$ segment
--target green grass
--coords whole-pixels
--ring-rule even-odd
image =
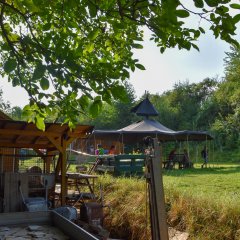
[[[166,170],[163,174],[163,178],[166,202],[166,206],[168,219],[167,220],[169,225],[179,230],[189,232],[191,240],[210,240],[228,239],[230,240],[239,239],[240,227],[240,223],[239,219],[240,213],[240,166],[236,164],[211,164],[210,167],[201,169],[199,164],[195,164],[195,169],[171,170]],[[108,175],[99,176],[99,182],[103,185],[105,196],[104,198],[106,203],[110,204],[111,208],[111,213],[106,220],[106,226],[111,232],[113,236],[126,239],[139,240],[150,239],[149,221],[145,220],[149,218],[149,212],[146,211],[147,206],[146,201],[148,198],[146,194],[146,184],[144,179],[134,178],[114,178]]]
[[[234,204],[239,203],[240,205],[240,166],[235,164],[220,164],[222,165],[217,165],[213,168],[199,168],[178,170],[166,171],[164,173],[164,184],[166,188],[176,189],[176,190],[185,195],[189,195],[197,197],[202,197],[218,203]]]

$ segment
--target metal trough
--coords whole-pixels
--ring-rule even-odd
[[[12,227],[10,226],[25,227],[31,225],[37,225],[41,226],[46,225],[53,226],[55,227],[64,233],[69,239],[74,240],[97,240],[99,239],[95,237],[77,225],[70,221],[65,218],[56,212],[52,211],[40,211],[38,212],[23,212],[1,213],[0,216],[0,227]]]

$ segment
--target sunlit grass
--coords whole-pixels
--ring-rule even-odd
[[[200,164],[193,169],[171,170],[163,171],[163,179],[165,192],[167,215],[168,213],[168,224],[177,229],[183,231],[188,231],[190,234],[190,239],[202,240],[209,239],[239,239],[240,225],[240,166],[236,164],[215,164],[215,167],[201,168]],[[149,222],[145,219],[149,219],[149,212],[145,211],[148,205],[146,201],[147,197],[146,184],[144,178],[117,178],[107,175],[99,176],[99,182],[103,186],[105,202],[111,205],[111,211],[110,215],[106,220],[106,226],[111,232],[116,237],[127,239],[136,239],[141,240],[146,239],[150,239]],[[148,228],[145,227],[148,223]]]

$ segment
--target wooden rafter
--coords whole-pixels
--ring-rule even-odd
[[[17,143],[18,141],[21,137],[21,135],[18,135],[14,140],[13,138],[13,143]],[[24,125],[23,123],[23,127],[22,125],[21,130],[24,130],[26,128],[27,124],[26,122]]]
[[[54,146],[62,153],[63,151],[63,147],[61,145],[61,139],[58,138],[56,139],[50,136],[47,136],[47,137]]]

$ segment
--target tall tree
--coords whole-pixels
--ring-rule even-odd
[[[10,114],[11,112],[11,106],[9,101],[5,101],[3,98],[3,92],[1,88],[0,91],[0,110],[7,114]]]
[[[217,113],[216,104],[214,106],[214,99],[212,96],[216,90],[219,83],[216,79],[210,79],[208,78],[198,83],[189,84],[189,81],[184,82],[175,84],[173,90],[166,92],[159,96],[159,95],[152,96],[151,98],[154,104],[159,112],[158,120],[170,128],[177,130],[189,129],[196,130],[208,130],[211,124],[214,120]]]
[[[125,100],[124,102],[119,100],[117,102],[116,100],[112,102],[112,104],[103,103],[102,109],[100,113],[96,116],[88,116],[90,115],[81,116],[79,120],[83,123],[89,123],[95,126],[96,129],[119,129],[126,126],[131,123],[137,119],[135,115],[131,113],[131,109],[135,104],[135,92],[131,84],[126,81],[124,84],[124,86],[126,90],[126,95]]]
[[[30,105],[24,109],[29,118],[36,123],[38,127],[43,129],[45,117],[58,109],[58,115],[64,116],[64,122],[69,122],[70,126],[77,122],[79,113],[88,109],[92,112],[99,112],[103,101],[110,103],[112,98],[123,99],[124,88],[121,82],[129,78],[129,72],[136,68],[145,69],[133,56],[133,49],[142,48],[143,34],[142,26],[147,26],[152,32],[152,39],[159,47],[161,52],[170,47],[176,47],[189,50],[193,47],[197,49],[196,41],[205,31],[201,25],[195,28],[186,27],[184,19],[194,15],[210,23],[210,29],[214,35],[230,43],[239,44],[233,38],[236,28],[236,24],[240,19],[240,14],[230,16],[230,8],[240,9],[240,4],[231,4],[231,0],[192,0],[193,7],[188,8],[183,0],[78,0],[56,0],[52,1],[46,0],[0,0],[0,42],[1,62],[0,71],[2,76],[7,75],[13,86],[23,86],[30,96]]]
[[[11,111],[11,115],[12,119],[17,120],[26,120],[26,117],[25,119],[22,113],[22,108],[18,106],[13,106],[15,107],[12,107]]]
[[[231,148],[235,146],[239,146],[240,140],[240,80],[239,82],[240,76],[240,53],[239,49],[233,48],[231,52],[227,53],[227,56],[225,60],[226,68],[225,67],[226,72],[225,77],[222,83],[217,91],[215,95],[217,102],[219,106],[219,113],[212,128],[214,130],[217,132],[221,139],[221,144],[227,146]]]

